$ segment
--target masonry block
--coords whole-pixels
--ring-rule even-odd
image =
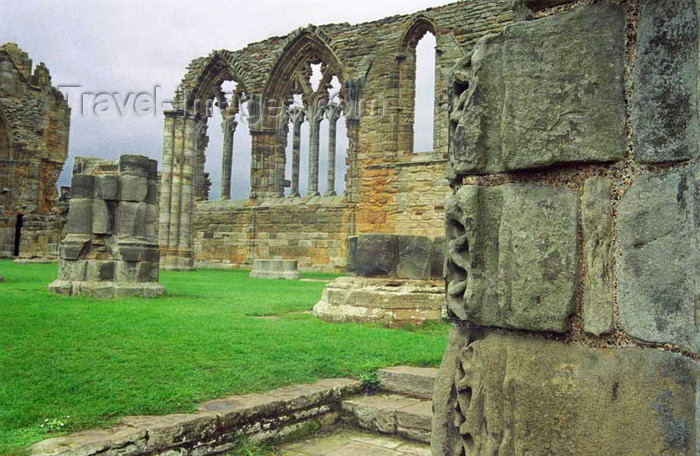
[[[623,86],[625,17],[621,8],[608,2],[600,3],[530,22],[521,22],[505,27],[502,34],[486,36],[479,41],[472,55],[456,73],[456,86],[461,88],[455,97],[451,114],[450,175],[493,173],[542,167],[573,162],[605,162],[623,159],[625,151],[625,106]]]
[[[120,201],[137,202],[143,202],[147,199],[149,187],[147,177],[138,175],[127,175],[129,174],[120,176]]]
[[[95,198],[103,200],[119,200],[119,178],[115,175],[100,175],[95,177]]]
[[[71,181],[71,199],[89,199],[93,198],[95,190],[95,176],[84,174],[76,174]]]
[[[359,237],[357,242],[356,253],[356,272],[358,276],[367,277],[381,277],[394,276],[397,270],[398,254],[398,238],[396,235],[382,234],[367,234]]]
[[[698,143],[700,139],[698,120],[698,16],[696,0],[646,0],[640,3],[637,41],[637,58],[634,99],[632,104],[635,153],[637,160],[647,163],[668,162],[691,159],[699,156]]]
[[[408,236],[398,235],[398,254],[397,277],[408,279],[421,279],[425,280],[430,279],[431,268],[432,240],[424,236]]]
[[[612,235],[612,180],[605,177],[588,178],[584,184],[581,212],[583,239],[585,250],[585,259],[586,272],[583,287],[583,309],[584,329],[590,333],[598,336],[609,333],[614,329],[615,305],[612,273],[613,263],[611,251]]]
[[[92,234],[93,220],[92,214],[93,208],[93,199],[73,198],[70,202],[70,214],[67,225],[67,232],[70,234]]]
[[[649,342],[670,343],[698,350],[698,332],[696,326],[696,304],[699,295],[696,286],[698,274],[697,214],[700,210],[697,199],[698,189],[692,167],[659,174],[645,174],[638,177],[620,202],[618,226],[620,244],[618,262],[618,278],[620,313],[620,324],[623,330],[633,337]]]
[[[535,184],[507,184],[493,187],[463,186],[446,206],[447,256],[447,307],[453,317],[482,325],[539,331],[565,332],[568,328],[568,319],[575,312],[574,293],[577,271],[577,194],[569,189]]]
[[[574,455],[600,456],[621,455],[655,455],[668,454],[694,456],[697,448],[698,406],[697,402],[698,368],[692,359],[671,352],[633,348],[598,349],[535,338],[478,333],[466,334],[466,330],[453,329],[443,365],[436,381],[432,446],[434,455],[460,454],[483,455],[496,454],[492,449],[500,449],[499,454]],[[459,428],[453,423],[463,423]],[[469,452],[459,453],[464,448]]]

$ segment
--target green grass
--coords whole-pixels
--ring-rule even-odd
[[[392,330],[373,325],[325,323],[299,311],[309,311],[319,298],[325,283],[276,281],[249,279],[246,271],[201,270],[194,272],[165,272],[161,278],[168,295],[154,300],[128,299],[109,301],[55,296],[46,292],[46,285],[57,276],[57,265],[17,265],[0,260],[0,272],[7,280],[0,287],[0,454],[17,454],[20,448],[55,434],[40,426],[45,419],[64,421],[63,433],[113,424],[121,416],[137,414],[163,414],[194,411],[197,403],[224,395],[264,391],[287,384],[311,382],[321,378],[353,376],[385,366],[401,364],[438,366],[446,344],[446,326],[440,322],[417,330]],[[332,279],[333,275],[309,274],[305,277]],[[278,320],[255,318],[261,315],[282,315]]]

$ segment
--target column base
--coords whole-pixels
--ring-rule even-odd
[[[186,271],[195,271],[194,259],[194,255],[193,251],[171,250],[169,251],[165,249],[161,248],[160,264],[159,266],[161,270]]]

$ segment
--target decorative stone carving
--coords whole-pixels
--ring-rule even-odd
[[[625,151],[625,106],[623,93],[624,15],[620,7],[607,2],[600,2],[592,6],[530,22],[517,23],[506,27],[502,34],[484,36],[457,70],[451,117],[450,167],[452,175],[469,173],[482,174],[541,167],[572,162],[603,162],[622,159]]]
[[[697,365],[690,359],[670,352],[632,348],[616,350],[590,348],[525,337],[482,333],[456,327],[450,336],[450,342],[435,387],[432,451],[434,456],[513,456],[526,454],[567,456],[654,455],[667,454],[695,456],[697,423],[695,399],[698,377]]]
[[[128,296],[154,297],[163,294],[165,288],[158,283],[160,252],[155,238],[157,171],[157,162],[146,157],[133,155],[124,155],[117,161],[83,158],[76,158],[74,164],[67,235],[61,248],[59,278],[48,286],[50,292],[69,295],[86,295],[99,298],[110,298]]]
[[[507,184],[493,187],[463,186],[446,206],[447,257],[447,309],[452,317],[482,325],[542,331],[565,332],[568,328],[568,319],[574,312],[574,292],[576,276],[576,264],[577,196],[569,189],[533,184]]]

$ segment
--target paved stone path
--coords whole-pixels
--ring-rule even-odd
[[[345,430],[328,436],[315,438],[295,443],[284,445],[277,456],[430,456],[429,445],[410,442],[387,436],[382,436],[355,430]]]

